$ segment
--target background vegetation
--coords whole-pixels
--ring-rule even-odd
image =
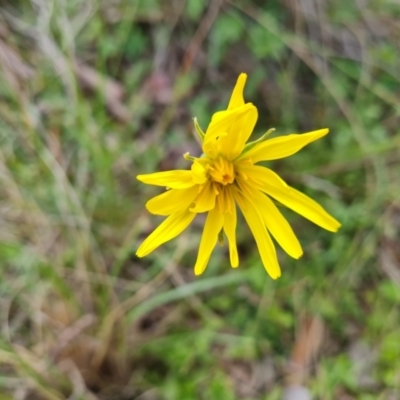
[[[286,385],[302,383],[319,399],[400,399],[400,245],[399,163],[400,133],[399,49],[400,37],[400,4],[393,0],[283,0],[212,0],[3,0],[0,11],[0,317],[0,399],[98,399],[103,400],[280,399]],[[146,212],[143,204],[160,190],[137,183],[136,174],[187,166],[183,152],[199,153],[193,133],[192,117],[197,116],[204,129],[212,113],[225,107],[239,72],[250,74],[245,96],[260,109],[256,136],[275,126],[277,135],[329,127],[332,133],[291,158],[270,163],[289,183],[314,197],[344,224],[338,234],[327,233],[291,212],[284,211],[301,240],[306,254],[298,262],[279,252],[284,276],[273,282],[263,268],[253,240],[244,223],[239,226],[240,268],[231,271],[225,248],[216,249],[205,275],[195,279],[192,270],[200,237],[202,221],[143,260],[134,256],[140,242],[160,221]],[[306,367],[300,375],[294,366]]]

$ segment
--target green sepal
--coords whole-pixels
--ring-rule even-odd
[[[201,128],[196,117],[193,118],[194,124],[194,126],[197,133],[198,134],[201,141],[202,142],[204,141],[205,135],[205,134]]]
[[[258,139],[254,141],[250,142],[247,143],[244,148],[242,153],[240,154],[238,158],[241,158],[247,152],[253,148],[258,144],[262,142],[267,139],[267,138],[271,133],[275,131],[275,128],[271,128],[263,135]]]
[[[221,246],[225,245],[224,244],[224,229],[222,228],[218,235],[218,241]]]

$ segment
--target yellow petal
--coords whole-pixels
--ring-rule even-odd
[[[241,106],[244,105],[243,93],[245,84],[247,79],[247,74],[243,73],[241,73],[238,78],[230,99],[229,106],[228,104],[228,109],[233,109]]]
[[[220,138],[218,143],[220,151],[228,160],[232,160],[241,154],[247,141],[252,133],[258,118],[258,112],[256,107],[252,103],[247,103],[245,112],[241,113],[238,113],[237,117],[228,130],[227,135]]]
[[[231,266],[234,268],[238,267],[239,263],[236,241],[236,232],[237,216],[236,207],[235,204],[232,208],[230,213],[226,212],[224,215],[224,226],[223,224],[224,231],[228,239],[229,244],[230,260]]]
[[[173,189],[182,189],[191,187],[195,185],[195,184],[192,178],[192,172],[188,170],[175,170],[173,171],[168,171],[153,173],[152,174],[138,175],[136,178],[140,181],[147,184],[166,187]]]
[[[235,198],[238,203],[245,218],[256,241],[259,252],[264,266],[269,274],[274,280],[281,276],[281,271],[278,262],[275,248],[271,238],[270,237],[265,226],[262,218],[254,207],[242,194],[235,190]]]
[[[296,259],[300,258],[302,256],[303,252],[300,244],[290,225],[272,201],[268,197],[257,190],[252,190],[250,198],[256,208],[261,216],[268,230],[273,236],[286,253],[287,253],[292,257]]]
[[[222,136],[227,134],[227,132],[232,124],[235,120],[237,116],[238,111],[236,110],[227,110],[215,113],[212,117],[211,121],[208,127],[205,135],[203,144],[202,149],[204,153],[208,156],[212,158],[216,157],[217,153],[215,146],[215,142]]]
[[[211,158],[215,158],[220,152],[225,152],[227,149],[222,147],[219,142],[223,137],[227,136],[231,128],[239,118],[241,118],[250,111],[249,110],[255,108],[253,104],[248,103],[240,107],[231,110],[227,110],[215,113],[213,116],[205,136],[202,149],[205,154]]]
[[[196,213],[200,213],[208,211],[214,208],[215,207],[216,193],[212,183],[211,182],[207,182],[198,196],[195,200],[195,205],[189,210],[192,212]]]
[[[219,193],[216,199],[218,207],[224,213],[232,213],[235,206],[235,203],[233,195],[231,188],[231,184],[221,188],[220,189]]]
[[[152,198],[146,203],[146,207],[150,213],[157,215],[169,215],[176,212],[183,210],[187,210],[198,194],[198,186],[194,186],[187,189],[172,189]]]
[[[341,224],[327,212],[326,212],[324,208],[312,199],[304,194],[289,186],[286,190],[272,185],[266,182],[261,189],[282,204],[303,216],[305,218],[311,221],[317,225],[331,232],[335,232],[340,228]]]
[[[248,180],[261,186],[265,181],[277,187],[287,188],[288,186],[284,180],[280,176],[270,169],[263,166],[256,165],[252,165],[245,161],[241,161],[234,164],[237,172],[245,181]]]
[[[207,172],[205,167],[200,159],[196,159],[193,163],[191,167],[193,181],[197,184],[204,184],[207,180]]]
[[[224,219],[222,214],[217,208],[213,208],[208,214],[205,224],[200,244],[197,260],[195,265],[194,270],[195,275],[199,275],[203,273],[207,265],[212,252],[216,244],[218,239],[218,235],[222,228]]]
[[[294,154],[310,143],[328,134],[329,129],[323,129],[302,134],[292,134],[267,140],[258,144],[245,153],[244,153],[242,157],[251,158],[252,162],[255,163],[262,161],[273,160],[287,157]]]
[[[162,222],[143,242],[138,249],[136,253],[137,257],[143,257],[147,255],[162,244],[174,238],[180,234],[189,225],[196,215],[196,214],[186,210],[178,212],[171,215]]]

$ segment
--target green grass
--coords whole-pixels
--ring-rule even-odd
[[[372,0],[364,9],[345,1],[309,2],[232,1],[224,3],[195,0],[181,1],[20,1],[2,3],[0,10],[0,399],[153,400],[232,399],[280,399],[288,379],[288,363],[296,346],[305,346],[300,335],[307,319],[319,319],[325,328],[322,344],[303,382],[317,399],[387,399],[400,397],[399,252],[399,170],[400,120],[398,34],[399,9],[394,2]],[[344,224],[337,234],[326,233],[288,210],[282,210],[299,236],[305,255],[298,261],[278,252],[284,275],[275,282],[267,276],[244,220],[238,228],[241,268],[231,271],[225,247],[216,249],[205,274],[196,279],[193,269],[202,227],[201,221],[142,260],[134,256],[139,243],[161,220],[147,213],[143,204],[160,190],[136,182],[136,174],[189,166],[181,154],[198,151],[191,119],[196,116],[204,130],[212,114],[225,107],[239,72],[249,73],[246,98],[259,108],[256,136],[275,126],[277,135],[329,127],[331,134],[292,157],[269,164],[292,185],[315,198]]]

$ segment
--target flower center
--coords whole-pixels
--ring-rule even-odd
[[[208,165],[209,170],[209,174],[212,180],[221,184],[226,185],[233,183],[235,179],[235,173],[233,163],[225,159],[220,157]]]

